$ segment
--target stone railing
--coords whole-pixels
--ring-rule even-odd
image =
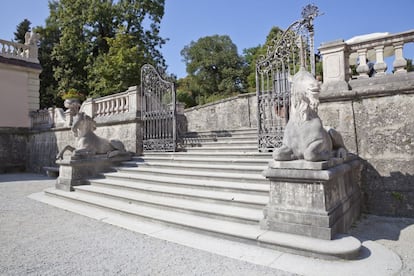
[[[48,109],[50,110],[46,109],[35,111],[31,111],[29,114],[31,121],[31,128],[34,129],[48,129],[54,126],[54,123],[53,108]]]
[[[133,86],[129,87],[127,91],[103,97],[94,99],[89,98],[83,103],[80,111],[84,112],[93,118],[99,120],[101,120],[119,117],[117,118],[131,117],[135,118],[140,115],[141,104],[140,99],[140,94],[139,87]]]
[[[394,56],[394,60],[392,64],[392,70],[393,74],[403,74],[407,72],[405,68],[407,63],[403,55],[403,49],[405,44],[414,42],[414,30],[411,30],[394,34],[382,33],[378,33],[360,36],[354,38],[346,41],[339,40],[322,44],[319,49],[323,59],[323,77],[325,86],[335,85],[338,89],[338,85],[347,90],[347,82],[352,78],[359,78],[380,77],[387,74],[388,65],[385,62],[384,58],[388,56]],[[350,65],[356,65],[357,76],[352,76],[352,71]]]
[[[36,45],[26,44],[24,44],[8,41],[0,39],[0,56],[27,61],[34,63],[39,63],[38,58],[38,49]]]

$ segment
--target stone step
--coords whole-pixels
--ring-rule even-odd
[[[208,180],[223,181],[245,183],[250,183],[265,184],[269,182],[265,177],[260,174],[256,173],[245,173],[243,174],[231,172],[225,172],[203,171],[192,170],[184,169],[168,169],[152,167],[117,167],[119,172],[135,174],[150,175],[162,176],[177,177],[192,179]]]
[[[203,201],[191,199],[172,197],[165,196],[165,194],[161,195],[155,194],[148,194],[137,191],[126,190],[90,185],[83,186],[78,186],[75,188],[76,192],[86,193],[107,198],[116,199],[128,203],[177,211],[196,215],[200,216],[217,218],[225,220],[236,221],[249,224],[258,223],[263,217],[263,213],[261,209],[243,207],[219,203],[215,203],[210,201]]]
[[[250,153],[254,153],[258,151],[257,149],[257,145],[228,145],[224,147],[219,145],[220,146],[215,146],[203,147],[205,146],[197,147],[186,147],[186,152],[198,152],[196,153],[205,152],[219,152],[224,151],[229,152]]]
[[[237,137],[252,136],[257,137],[257,129],[253,129],[249,129],[226,130],[206,131],[188,132],[183,136],[184,138],[199,137],[214,137],[218,138],[225,137]]]
[[[229,151],[224,150],[216,152],[208,151],[202,152],[204,151],[174,152],[144,152],[144,156],[136,158],[158,157],[160,156],[168,158],[175,158],[179,157],[192,158],[223,158],[235,160],[242,160],[247,158],[250,159],[257,159],[269,161],[272,160],[272,153],[267,153],[269,152],[264,153],[255,151],[253,152],[245,152]]]
[[[260,174],[267,168],[267,164],[252,165],[236,164],[226,164],[206,163],[198,164],[190,162],[161,162],[145,160],[144,162],[136,162],[136,167],[141,168],[149,167],[163,169],[194,170],[206,172],[223,172],[243,174]]]
[[[145,158],[139,157],[134,157],[131,161],[123,162],[122,165],[127,166],[137,166],[137,163],[146,162],[157,162],[172,163],[170,162],[179,163],[207,164],[226,165],[234,165],[257,166],[262,166],[267,167],[270,160],[259,158],[233,158],[219,157],[215,158],[209,157],[185,156],[187,155],[179,156],[169,155],[171,156],[145,156]]]
[[[187,143],[186,145],[187,147],[191,146],[196,147],[204,147],[202,148],[209,147],[222,147],[224,148],[237,146],[238,147],[248,146],[253,148],[257,147],[257,140],[248,140],[244,139],[242,140],[224,140],[226,141],[219,140],[212,142],[192,143]]]
[[[152,183],[137,181],[126,180],[118,178],[116,179],[112,178],[102,179],[91,179],[90,181],[91,185],[101,186],[126,190],[150,194],[162,195],[179,198],[194,199],[205,201],[220,203],[226,203],[230,205],[245,206],[256,208],[263,208],[268,202],[268,193],[256,194],[252,194],[246,193],[242,190],[237,191],[235,190],[223,190],[205,189],[201,186],[188,186],[168,185],[168,183]]]
[[[163,209],[140,205],[132,204],[113,199],[82,193],[65,192],[51,188],[44,191],[45,197],[37,200],[62,208],[89,215],[99,212],[98,218],[108,218],[108,221],[114,221],[114,217],[122,217],[129,225],[141,221],[156,222],[167,225],[190,230],[206,234],[211,234],[266,247],[277,249],[302,255],[332,259],[338,258],[343,259],[351,259],[357,257],[362,244],[356,239],[350,236],[340,236],[333,240],[323,240],[296,235],[265,230],[260,229],[258,224],[255,225],[206,217],[197,216],[190,214]]]
[[[91,179],[90,181],[94,183],[98,182],[99,185],[117,186],[121,188],[132,188],[132,189],[138,185],[143,185],[152,184],[171,187],[185,187],[195,189],[209,190],[231,192],[249,194],[255,194],[264,196],[268,196],[269,192],[269,183],[238,182],[224,181],[222,180],[218,181],[207,179],[190,179],[178,176],[174,177],[167,175],[165,176],[140,174],[132,173],[113,172],[104,174],[105,179]],[[132,182],[134,184],[123,186],[116,182],[120,180]],[[107,180],[109,181],[102,181]]]

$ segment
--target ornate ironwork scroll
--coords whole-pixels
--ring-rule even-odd
[[[282,145],[283,133],[289,117],[290,94],[291,80],[294,74],[302,67],[309,70],[315,75],[315,62],[313,45],[313,19],[320,14],[317,7],[313,5],[307,5],[302,12],[302,18],[292,23],[280,37],[274,39],[268,48],[266,55],[260,57],[256,65],[256,80],[258,123],[258,147],[259,151],[270,151]]]
[[[148,64],[144,64],[141,69],[141,112],[143,124],[143,151],[176,151],[176,140],[177,136],[176,131],[176,97],[174,83],[163,80],[154,67]]]

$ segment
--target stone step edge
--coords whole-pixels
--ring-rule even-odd
[[[144,168],[145,167],[118,167],[118,172],[137,173],[156,173],[164,175],[170,175],[184,177],[208,178],[212,179],[217,178],[230,180],[234,182],[240,181],[241,182],[256,181],[260,181],[266,183],[267,181],[265,177],[260,174],[247,174],[228,173],[220,172],[198,171],[189,171],[181,169],[182,170],[176,169],[177,170],[169,169],[160,169],[148,167]]]
[[[140,163],[148,161],[153,161],[172,162],[176,161],[181,162],[194,162],[203,163],[201,162],[210,163],[220,163],[224,162],[227,164],[236,164],[253,163],[257,163],[262,164],[267,167],[270,160],[265,159],[251,158],[246,158],[242,159],[238,158],[212,158],[206,157],[202,158],[202,157],[198,158],[190,156],[189,157],[184,155],[182,156],[164,156],[160,155],[160,156],[133,157],[131,161],[125,161],[121,163],[123,164],[136,163]]]
[[[90,180],[91,185],[98,184],[105,184],[114,186],[117,185],[117,186],[144,192],[171,195],[171,196],[176,195],[175,196],[196,198],[222,202],[231,202],[229,203],[248,205],[260,207],[264,207],[268,202],[268,196],[244,194],[242,193],[236,193],[220,191],[206,190],[200,190],[188,188],[176,187],[170,187],[166,186],[149,184],[143,185],[135,185],[128,181],[123,181],[111,182],[104,179],[96,179],[94,180]]]
[[[243,174],[248,173],[252,174],[256,173],[261,175],[261,173],[269,167],[266,164],[262,165],[248,165],[230,164],[224,165],[218,164],[220,165],[212,164],[199,164],[182,162],[178,163],[172,162],[165,162],[147,161],[142,162],[136,162],[138,168],[139,166],[146,167],[160,167],[164,168],[166,167],[176,169],[198,169],[202,170],[225,171],[240,171],[237,173]],[[118,166],[120,167],[115,167],[115,169],[124,168],[123,166]]]
[[[84,185],[75,187],[75,191],[85,192],[126,201],[131,201],[137,204],[142,204],[164,208],[169,208],[180,211],[187,211],[203,215],[221,217],[239,220],[240,221],[245,221],[248,223],[259,223],[263,216],[261,211],[258,209],[254,209],[229,205],[208,203],[189,199],[173,198],[157,195],[144,195],[137,192],[125,192],[125,191],[108,188],[104,188],[96,186]]]
[[[249,156],[247,157],[265,158],[269,158],[269,162],[272,158],[272,154],[267,152],[265,153],[256,151],[252,152],[236,152],[232,151],[226,152],[228,151],[212,152],[182,152],[178,151],[176,152],[144,152],[143,156],[138,156],[144,158],[147,156],[199,156],[212,155],[216,157],[226,157],[231,156],[244,157]]]
[[[218,232],[212,232],[215,233],[230,237],[252,241],[256,244],[268,247],[290,253],[299,254],[299,255],[316,257],[329,260],[344,259],[356,259],[361,248],[361,242],[354,237],[345,235],[339,236],[333,240],[323,240],[285,233],[262,230],[257,226],[247,225],[250,229],[255,228],[257,234],[248,236],[244,235],[238,235],[238,233],[224,233],[218,229]],[[71,200],[61,198],[59,203],[48,203],[47,197],[55,198],[52,194],[44,197],[42,202],[50,204],[56,207],[66,209],[66,201],[77,202],[77,199]],[[84,202],[86,203],[77,203],[83,207],[78,209],[86,213],[85,204],[89,206],[90,203]],[[189,229],[196,229],[200,227],[196,224],[195,227],[183,227]],[[200,229],[199,230],[207,232],[211,232],[213,231]],[[110,213],[104,217],[108,218],[112,214]],[[115,209],[111,209],[118,215],[119,214]],[[237,231],[239,229],[236,227],[232,229]],[[48,189],[43,192],[47,194]],[[64,193],[70,193],[68,192],[58,191]],[[48,190],[57,190],[52,188]],[[238,224],[234,223],[234,225],[242,225]],[[149,218],[151,222],[153,219]]]
[[[176,177],[158,176],[146,175],[132,174],[117,172],[113,172],[111,173],[104,173],[103,176],[110,179],[116,179],[120,178],[130,182],[135,181],[140,182],[145,184],[158,183],[158,185],[172,185],[195,188],[220,189],[244,192],[269,193],[270,187],[269,183],[262,184],[250,183],[241,182],[241,183],[236,182],[232,182],[212,180],[206,180],[192,179]],[[145,182],[147,181],[152,183]]]

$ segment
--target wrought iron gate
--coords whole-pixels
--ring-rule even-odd
[[[176,140],[177,136],[176,131],[176,97],[174,83],[163,80],[154,67],[148,64],[144,64],[141,69],[141,113],[143,124],[143,151],[176,151]]]
[[[294,74],[302,67],[308,68],[315,75],[315,61],[313,39],[313,19],[320,14],[317,7],[313,5],[307,5],[302,12],[302,18],[291,24],[285,32],[278,38],[274,39],[272,45],[268,46],[267,53],[259,59],[256,65],[256,81],[257,101],[258,123],[258,147],[259,151],[271,151],[275,148],[280,147],[282,143],[284,130],[289,118],[290,93],[291,81]]]

